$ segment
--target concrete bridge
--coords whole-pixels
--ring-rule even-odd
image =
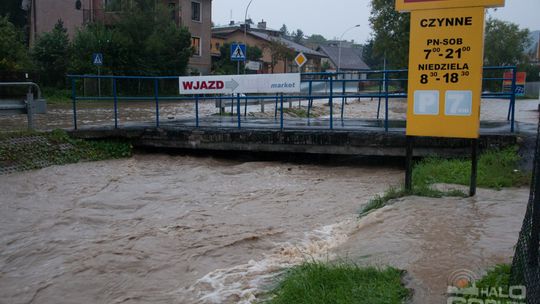
[[[389,100],[395,98],[406,98],[407,94],[403,90],[406,70],[389,71],[369,71],[370,75],[356,78],[334,73],[302,74],[302,93],[286,96],[282,94],[273,96],[262,95],[237,96],[163,96],[159,93],[161,81],[177,81],[177,77],[149,77],[105,76],[112,82],[113,96],[97,98],[93,97],[77,96],[77,79],[100,78],[104,76],[72,76],[74,125],[73,136],[86,139],[118,138],[130,140],[135,146],[143,147],[217,151],[238,151],[376,156],[404,156],[406,142],[405,121],[389,119]],[[510,100],[508,112],[502,114],[507,120],[495,122],[486,121],[481,124],[480,148],[513,146],[520,142],[521,138],[536,132],[536,126],[515,122],[515,91],[484,93],[482,98],[506,99]],[[77,127],[77,102],[85,100],[112,100],[114,105],[114,126]],[[471,140],[436,138],[416,138],[415,143],[415,155],[469,155]],[[119,123],[118,112],[118,102],[142,99],[155,104],[155,121],[147,123]],[[382,106],[382,119],[371,120],[343,117],[347,99],[378,98],[377,119]],[[194,117],[190,119],[165,120],[160,118],[160,101],[188,102],[194,106]],[[131,80],[146,81],[153,85],[153,96],[139,97],[129,97],[118,93],[118,82]],[[246,115],[247,104],[267,99],[274,104],[275,117],[253,118]],[[308,118],[284,118],[284,104],[292,100],[304,100],[307,104]],[[326,100],[330,112],[327,118],[315,118],[308,116],[315,100]],[[215,102],[220,111],[219,116],[201,116],[198,104],[204,100]],[[484,69],[504,71],[509,68],[515,72],[515,67],[497,67]],[[491,77],[484,80],[498,82],[507,79],[499,77]],[[341,108],[341,113],[333,113],[334,104]],[[368,89],[373,86],[378,88],[377,92]],[[222,113],[230,106],[231,113]],[[224,116],[220,114],[229,114],[233,116]]]
[[[200,120],[200,126],[196,127],[192,120],[184,120],[162,123],[159,128],[151,124],[127,124],[121,128],[107,127],[89,127],[70,131],[73,137],[88,139],[127,139],[136,147],[157,148],[167,148],[206,151],[232,151],[257,152],[324,154],[370,156],[405,156],[405,121],[389,121],[390,129],[386,133],[383,121],[373,120],[346,120],[335,123],[333,130],[328,129],[328,119],[301,119],[287,120],[287,127],[281,131],[278,121],[263,119],[244,119],[241,129],[236,128],[236,120],[229,117],[213,117]],[[507,122],[483,122],[479,144],[480,149],[512,146],[518,144],[526,137],[536,132],[536,126],[531,124],[516,123],[516,132],[511,133]],[[470,155],[471,140],[436,138],[417,138],[415,142],[415,156],[425,156],[435,154],[449,156]]]

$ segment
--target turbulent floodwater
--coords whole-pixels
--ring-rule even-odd
[[[470,199],[447,198],[443,199],[407,198],[360,219],[356,215],[362,204],[391,185],[399,184],[403,176],[400,170],[369,166],[322,166],[276,162],[247,162],[178,156],[154,155],[138,155],[130,159],[52,167],[36,171],[0,176],[0,303],[252,303],[261,292],[273,284],[282,269],[311,259],[328,260],[338,258],[362,264],[392,265],[408,271],[408,286],[415,289],[414,303],[443,303],[447,277],[455,270],[466,269],[480,273],[489,266],[510,260],[526,206],[529,190],[479,191],[478,197]]]
[[[401,179],[401,172],[395,169],[367,167],[337,167],[264,162],[245,162],[163,155],[138,155],[131,159],[53,167],[36,171],[0,176],[1,203],[0,208],[0,303],[233,303],[252,300],[260,288],[272,281],[271,277],[284,266],[299,263],[310,257],[330,258],[331,249],[346,241],[348,232],[362,203]]]

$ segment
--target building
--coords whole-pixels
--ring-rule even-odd
[[[326,70],[337,71],[339,66],[339,71],[344,72],[360,72],[365,71],[370,69],[368,65],[363,61],[362,54],[362,50],[363,49],[349,46],[344,46],[327,45],[323,46],[319,46],[317,50],[326,55],[328,57],[321,63],[328,68]]]
[[[106,24],[111,24],[122,10],[121,1],[117,0],[49,0],[45,2],[34,0],[23,0],[23,6],[30,10],[30,44],[32,45],[40,33],[51,31],[59,18],[63,21],[69,35],[73,37],[77,28],[91,22],[102,22]],[[212,33],[211,28],[212,0],[162,0],[169,10],[171,18],[178,26],[186,26],[192,35],[192,44],[195,50],[195,54],[190,60],[188,67],[192,74],[209,74],[211,67],[211,59],[210,46]]]
[[[228,26],[220,26],[212,28],[213,48],[215,51],[216,47],[225,43],[233,43],[238,42],[245,43],[249,46],[255,46],[262,50],[263,54],[260,64],[261,68],[257,73],[282,73],[299,72],[298,68],[293,59],[298,53],[302,52],[307,57],[308,61],[302,69],[303,72],[313,72],[320,71],[321,63],[321,59],[326,57],[324,54],[304,46],[291,40],[287,39],[282,36],[280,31],[268,28],[264,20],[258,23],[257,26],[252,26],[248,19],[247,24],[231,22]],[[276,56],[275,45],[283,46],[289,50],[291,55],[290,58],[283,59]],[[219,46],[215,54],[219,56]]]

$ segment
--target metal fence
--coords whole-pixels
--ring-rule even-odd
[[[510,286],[526,286],[527,304],[540,304],[540,259],[539,255],[540,247],[540,123],[539,125],[534,162],[530,196],[527,209],[513,259]]]
[[[375,99],[378,104],[375,119],[381,120],[385,131],[389,132],[389,107],[391,100],[407,98],[407,78],[408,70],[396,70],[362,71],[354,74],[342,73],[305,73],[301,75],[301,93],[286,95],[282,94],[272,95],[205,95],[179,96],[177,92],[178,76],[149,77],[135,76],[68,75],[71,81],[73,108],[73,123],[74,129],[78,129],[77,110],[77,101],[112,101],[114,113],[114,127],[119,128],[118,105],[119,101],[146,101],[155,103],[155,126],[159,128],[161,123],[160,112],[160,102],[169,101],[194,104],[193,118],[195,127],[201,127],[201,119],[199,109],[199,103],[203,101],[215,101],[221,115],[224,109],[230,107],[232,114],[236,109],[236,120],[235,127],[242,128],[242,123],[246,120],[248,105],[270,103],[275,106],[274,119],[279,121],[278,128],[282,130],[286,127],[283,104],[295,100],[307,100],[307,119],[311,119],[311,112],[314,100],[328,100],[329,110],[328,129],[332,130],[336,119],[341,120],[345,119],[347,100],[353,98],[368,98]],[[504,67],[484,67],[484,88],[494,82],[511,81],[514,89],[516,78],[516,67],[508,66]],[[510,92],[498,91],[483,91],[482,98],[490,99],[505,99],[509,100],[507,120],[510,121],[511,131],[514,132],[515,120],[515,89]],[[95,80],[99,83],[100,93],[90,97],[86,93],[86,83],[88,79]],[[101,83],[106,83],[110,93],[103,96]],[[334,106],[340,104],[339,118],[335,117]],[[504,71],[512,71],[513,78],[504,78]],[[82,89],[85,93],[82,97],[76,93]]]

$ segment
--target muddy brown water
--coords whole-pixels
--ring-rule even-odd
[[[481,190],[475,199],[445,199],[407,198],[360,219],[356,215],[362,204],[391,185],[398,185],[403,177],[401,170],[369,166],[325,166],[276,162],[247,162],[200,157],[157,155],[137,155],[129,159],[51,167],[40,170],[0,176],[0,303],[254,303],[261,292],[276,283],[276,277],[284,268],[314,259],[323,261],[343,259],[361,264],[394,266],[408,270],[408,286],[415,289],[414,303],[443,303],[447,276],[453,271],[464,268],[480,273],[493,264],[509,261],[525,210],[528,194],[526,188],[495,191]]]
[[[260,288],[258,284],[284,266],[301,262],[308,256],[326,256],[346,235],[338,223],[354,217],[362,203],[374,194],[383,191],[388,183],[397,183],[402,173],[394,169],[333,167],[265,162],[245,162],[163,155],[139,155],[130,159],[52,167],[35,171],[0,176],[1,203],[0,208],[0,303],[233,303],[254,298]]]

